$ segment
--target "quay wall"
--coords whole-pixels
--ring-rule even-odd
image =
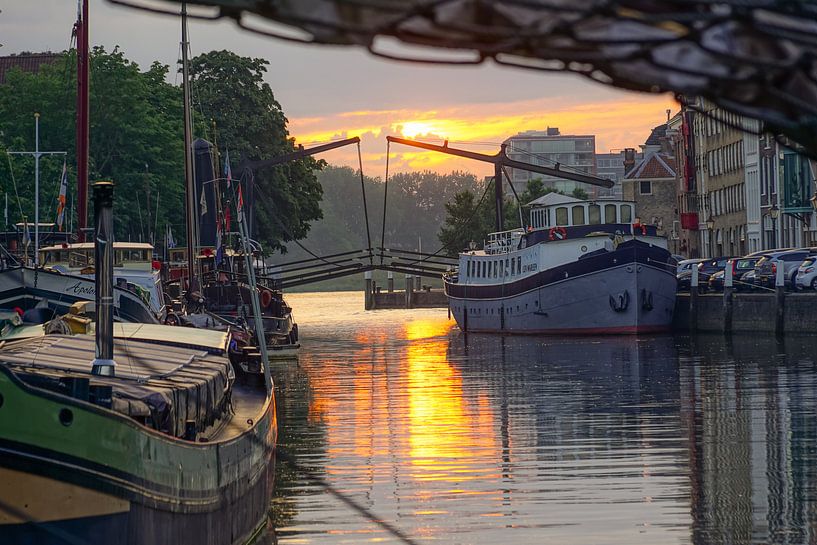
[[[695,316],[691,316],[691,295],[687,293],[679,293],[676,298],[673,326],[676,330],[712,331],[725,332],[757,332],[774,334],[795,333],[817,333],[817,292],[787,293],[781,298],[783,309],[781,324],[777,321],[778,297],[775,293],[732,293],[731,328],[727,330],[728,321],[728,307],[723,294],[702,294],[697,296],[697,311]]]

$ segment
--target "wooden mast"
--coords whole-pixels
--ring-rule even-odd
[[[192,140],[192,130],[189,79],[187,21],[187,12],[186,3],[182,2],[182,63],[184,110],[184,145],[185,153],[184,157],[185,171],[186,203],[187,274],[188,282],[188,291],[195,291],[194,278],[194,262],[196,209],[194,180],[193,173]]]
[[[79,0],[78,9],[78,17],[75,27],[77,42],[77,92],[76,109],[77,113],[76,132],[77,176],[77,212],[78,216],[77,229],[77,237],[80,242],[85,242],[85,229],[87,225],[88,183],[89,143],[89,67],[90,63],[89,50],[89,43],[88,0]]]

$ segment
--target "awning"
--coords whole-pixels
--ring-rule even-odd
[[[187,3],[213,7],[207,18],[229,17],[250,31],[291,41],[364,47],[377,56],[419,62],[458,64],[478,64],[489,58],[500,64],[540,70],[574,72],[611,86],[646,92],[672,91],[686,97],[705,97],[732,112],[765,121],[770,132],[782,133],[803,145],[812,157],[817,157],[817,7],[811,2],[776,2],[765,0],[360,0],[194,0]],[[156,0],[108,0],[115,3],[155,10]],[[168,12],[178,14],[181,0],[160,0]],[[280,25],[261,25],[246,15],[254,14]]]

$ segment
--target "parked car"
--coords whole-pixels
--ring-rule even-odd
[[[799,266],[795,280],[795,289],[804,289],[808,288],[813,290],[817,289],[817,255],[810,255]]]
[[[780,266],[784,267],[784,276],[786,284],[794,288],[798,269],[800,265],[811,253],[809,250],[792,250],[773,252],[761,258],[755,265],[755,281],[757,285],[769,288],[774,288],[777,269]]]
[[[712,258],[700,260],[698,263],[694,263],[690,266],[689,270],[685,270],[676,275],[677,281],[677,291],[688,291],[691,286],[691,279],[694,269],[697,269],[699,284],[699,292],[703,292],[707,291],[709,279],[711,275],[725,268],[727,261],[731,258],[725,257]]]
[[[707,260],[705,258],[695,258],[691,259],[685,259],[678,261],[676,275],[680,274],[684,271],[688,271],[691,270],[692,265],[700,263]]]
[[[746,290],[748,287],[743,279],[744,275],[750,271],[755,271],[755,265],[761,257],[736,257],[729,260],[726,266],[732,268],[732,284],[736,291]],[[726,269],[712,274],[709,278],[709,289],[715,291],[723,291],[723,287],[726,280]]]

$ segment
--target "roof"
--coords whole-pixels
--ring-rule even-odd
[[[652,129],[651,133],[647,139],[644,145],[650,146],[654,145],[661,146],[661,139],[665,138],[667,127],[667,123],[662,124],[657,126]]]
[[[550,192],[526,204],[529,206],[549,206],[568,203],[585,202],[572,196],[565,195],[555,192]]]
[[[649,154],[626,175],[624,179],[641,179],[648,180],[666,178],[675,178],[676,174],[675,165],[675,157],[658,152],[654,152]]]
[[[6,73],[14,68],[18,68],[25,72],[35,73],[39,71],[40,67],[45,64],[53,64],[63,56],[59,53],[44,52],[46,53],[26,53],[0,57],[0,84],[6,83]]]
[[[94,249],[94,242],[85,243],[79,243],[63,245],[62,244],[41,248],[40,251],[61,250],[69,249],[73,250]],[[131,242],[114,242],[114,249],[117,250],[127,249],[138,250],[153,250],[154,247],[149,243]]]

